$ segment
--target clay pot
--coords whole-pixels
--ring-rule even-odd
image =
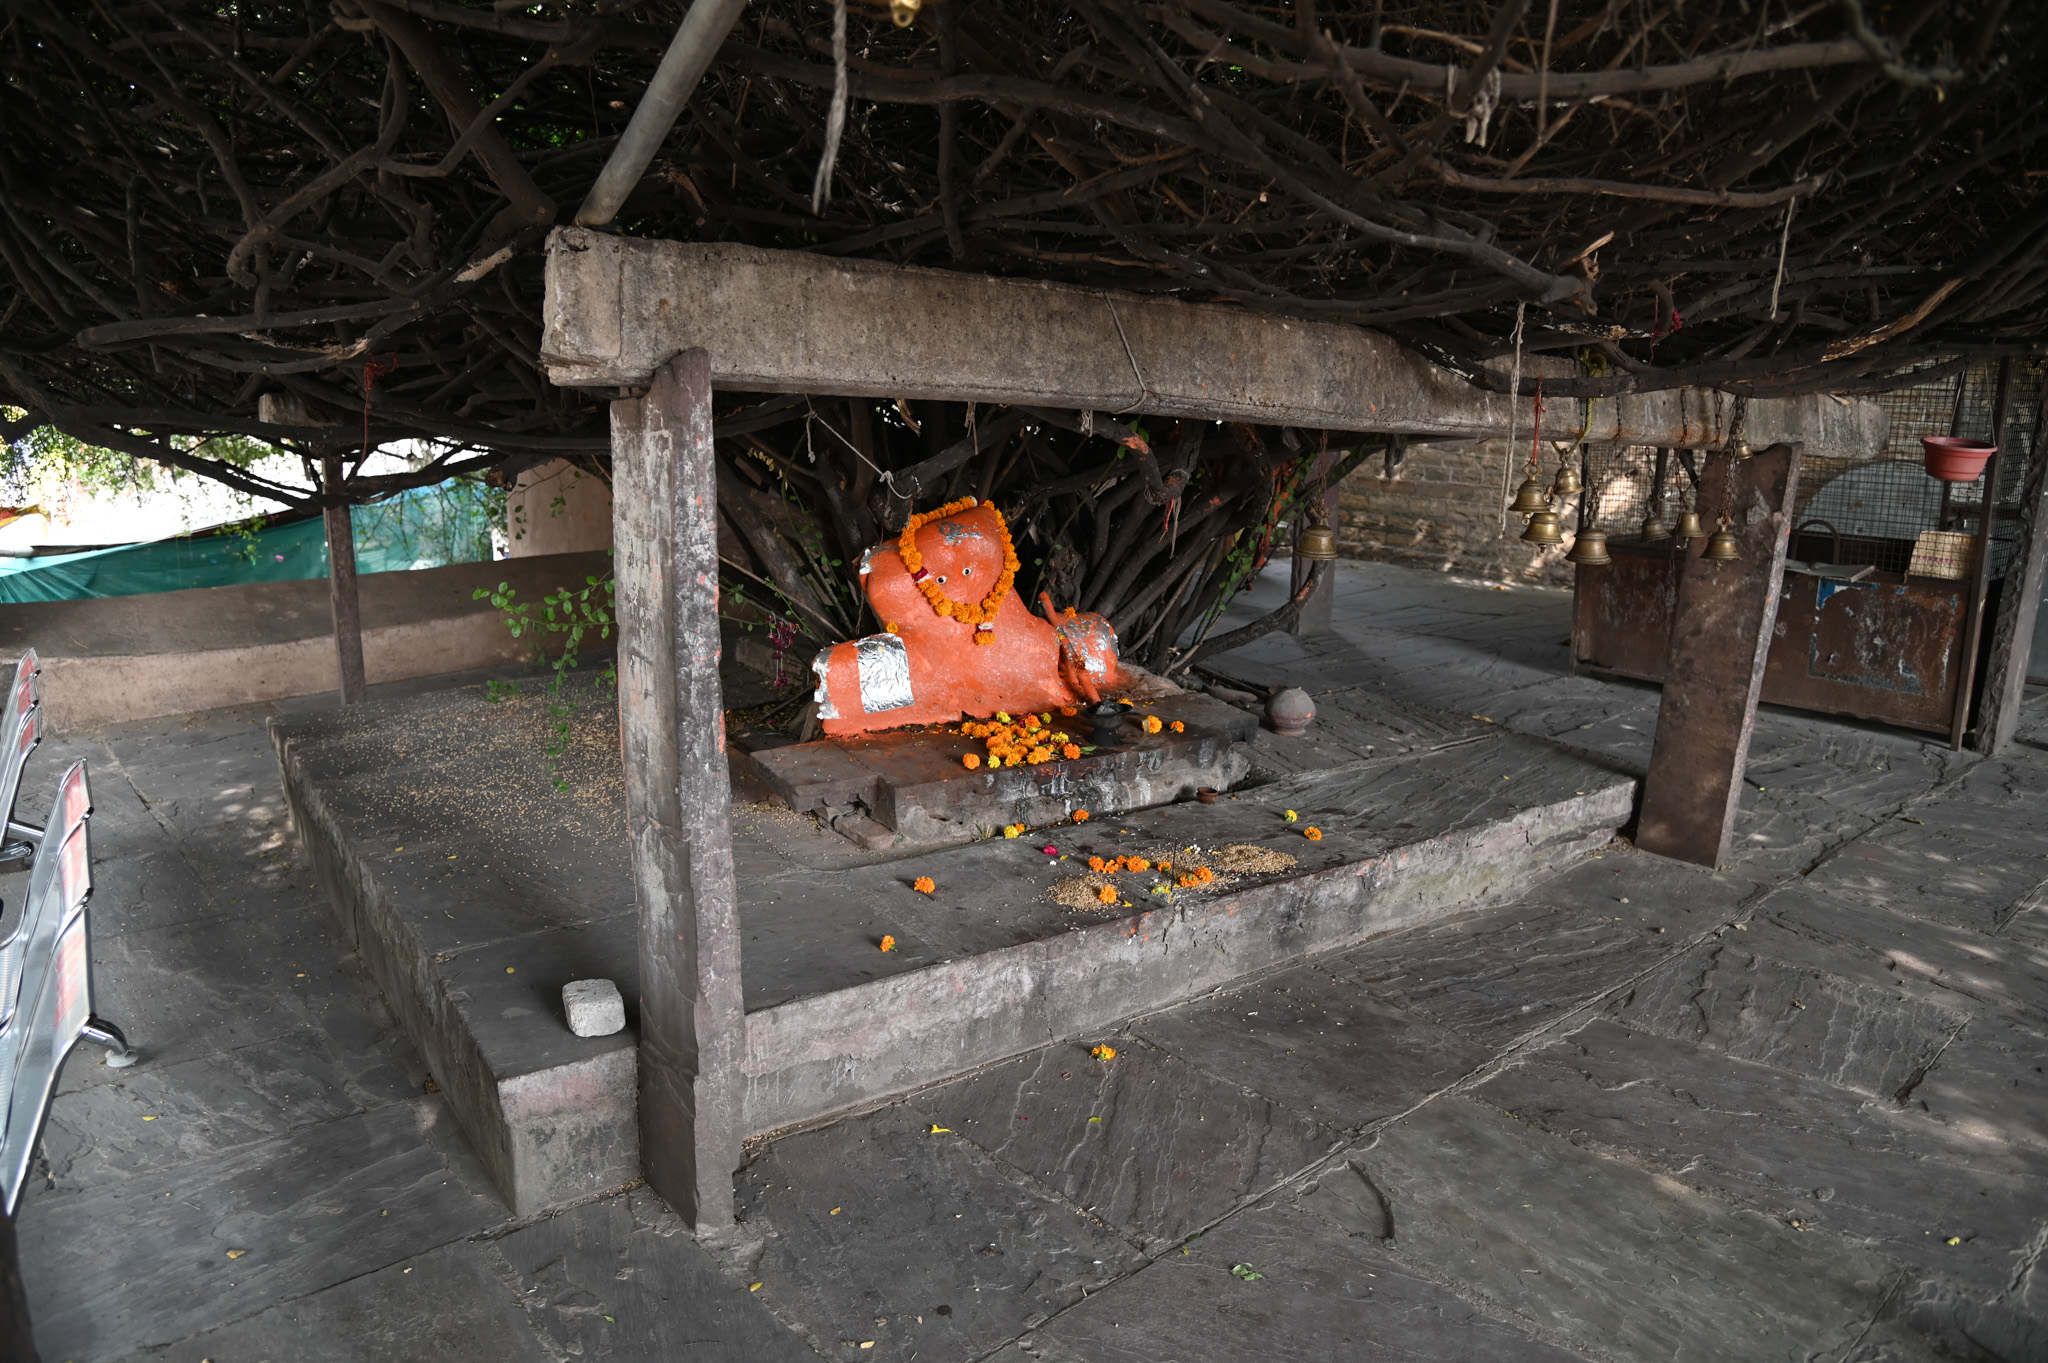
[[[1989,458],[1997,452],[1997,447],[1987,442],[1958,437],[1932,436],[1922,438],[1925,470],[1930,476],[1943,481],[1966,483],[1975,481],[1980,477]]]
[[[1199,787],[1196,793],[1196,797],[1199,802],[1205,804],[1214,804],[1220,794],[1216,788],[1206,787]]]
[[[1268,722],[1276,733],[1290,737],[1302,735],[1315,718],[1316,708],[1312,699],[1306,691],[1297,687],[1289,687],[1279,691],[1268,700],[1266,710]]]

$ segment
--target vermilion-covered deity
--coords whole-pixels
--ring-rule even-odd
[[[1049,598],[1041,594],[1042,616],[1029,610],[1012,585],[1017,562],[1004,519],[995,508],[970,498],[912,518],[901,538],[870,550],[862,567],[864,590],[884,632],[828,647],[814,661],[824,733],[842,735],[1012,711],[1032,711],[1089,703],[1125,685],[1113,629],[1101,615],[1054,611]]]

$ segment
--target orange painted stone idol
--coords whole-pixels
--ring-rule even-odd
[[[836,736],[1013,711],[1032,711],[1088,703],[1125,686],[1114,631],[1101,615],[1056,612],[1042,593],[1043,618],[1029,610],[1012,585],[1018,564],[1004,519],[996,508],[969,498],[911,518],[901,538],[869,549],[861,569],[867,598],[886,632],[829,646],[813,661],[824,733]]]

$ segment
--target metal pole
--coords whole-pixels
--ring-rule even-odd
[[[349,505],[344,501],[329,505],[323,513],[329,560],[331,597],[341,699],[344,706],[366,700],[366,678],[362,639],[358,582],[352,535],[352,519]],[[322,461],[324,489],[332,496],[342,493],[342,461],[338,455],[326,455]]]
[[[599,228],[610,223],[639,181],[745,7],[746,0],[694,0],[611,155],[575,216],[577,225]]]
[[[1993,524],[1995,517],[2001,459],[1995,449],[1985,469],[1983,494],[1979,506],[1976,557],[1960,655],[1957,697],[1951,725],[1951,750],[1961,751],[1974,697],[1979,645],[1991,566]],[[2012,357],[2001,360],[1989,439],[1995,447],[2002,444],[2012,373]]]

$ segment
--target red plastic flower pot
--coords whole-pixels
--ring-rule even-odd
[[[1989,458],[1997,452],[1997,447],[1987,442],[1958,437],[1922,437],[1925,469],[1930,476],[1940,480],[1963,483],[1973,482],[1980,477]]]

